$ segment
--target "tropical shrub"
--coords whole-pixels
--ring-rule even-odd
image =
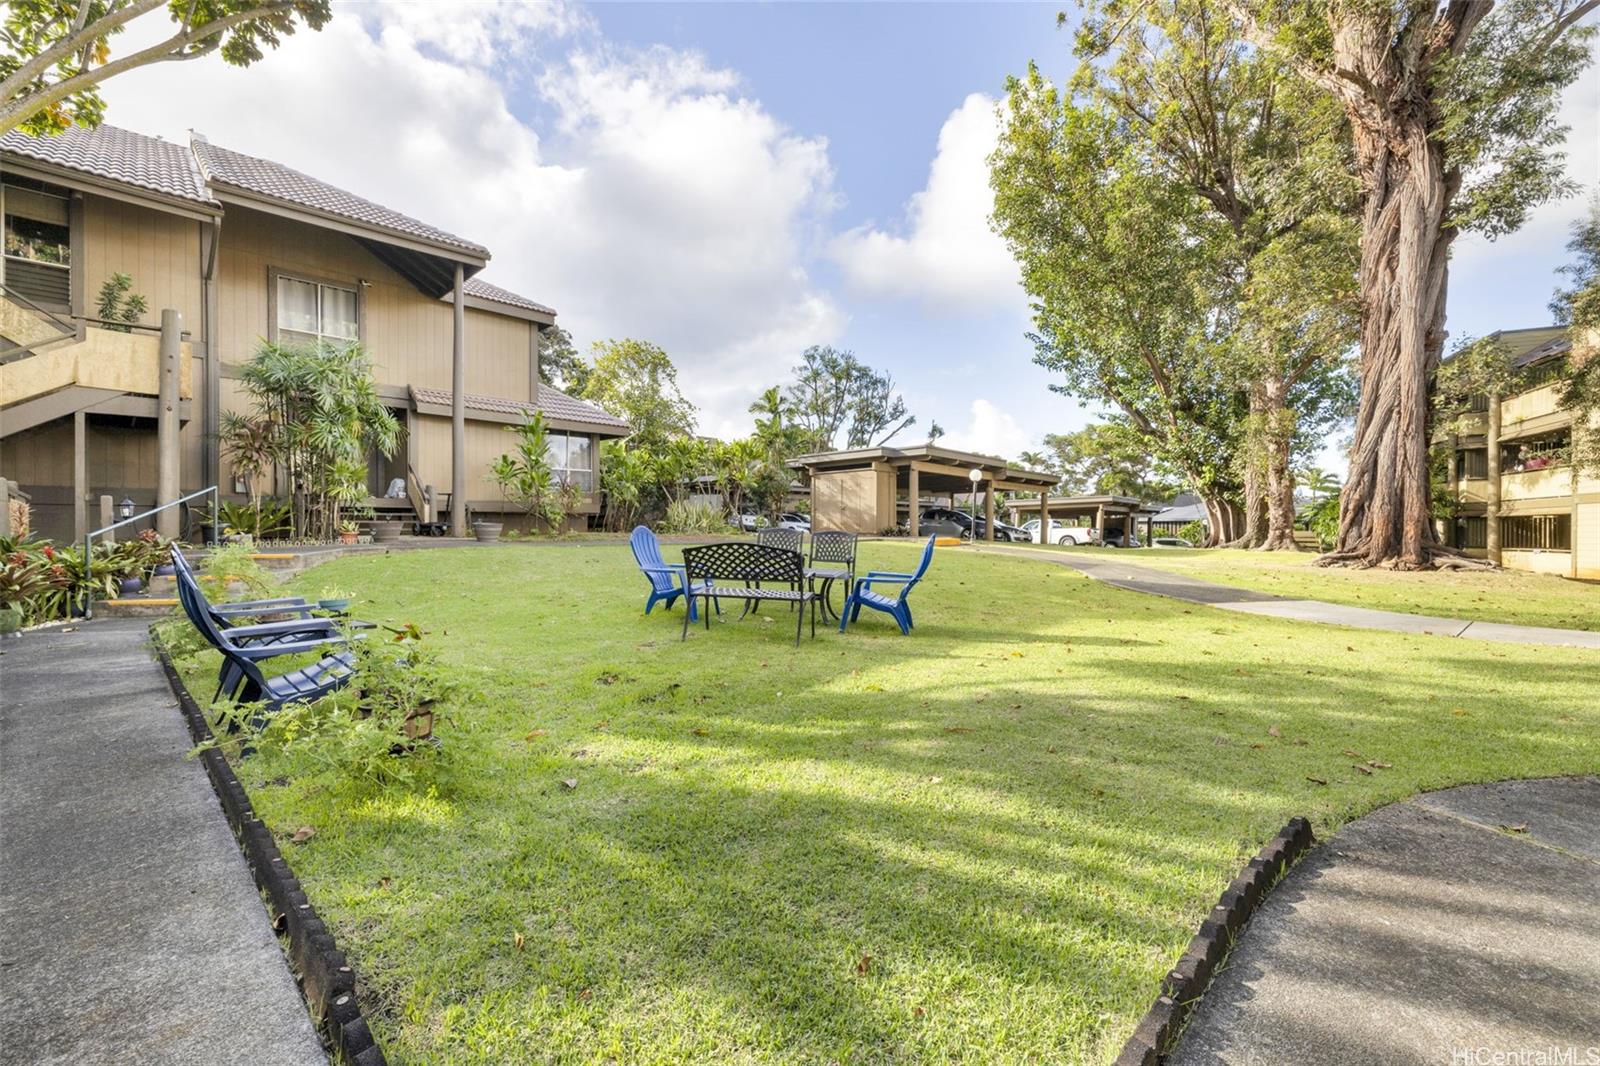
[[[118,272],[111,275],[103,284],[98,293],[97,304],[98,316],[104,328],[111,331],[130,332],[131,324],[137,324],[149,308],[145,295],[131,292],[132,282],[130,275]]]
[[[22,608],[25,624],[47,620],[55,615],[48,613],[48,606],[59,591],[66,587],[67,576],[46,544],[44,551],[13,550],[0,561],[0,607],[18,607]]]
[[[341,508],[365,497],[368,455],[373,449],[387,457],[397,451],[402,428],[379,398],[369,358],[360,343],[335,344],[323,341],[313,345],[261,343],[252,359],[241,368],[239,380],[253,404],[249,419],[259,425],[254,429],[265,437],[264,453],[288,477],[292,531],[297,535],[332,539],[341,519]]]
[[[1194,545],[1203,545],[1206,539],[1205,528],[1201,521],[1196,520],[1187,523],[1180,528],[1176,535]]]
[[[274,583],[267,571],[253,558],[255,545],[245,540],[218,546],[210,550],[202,563],[200,580],[205,584],[208,598],[222,602],[232,599],[262,598],[273,589]],[[236,585],[240,589],[237,594],[231,591]]]
[[[714,505],[687,501],[675,501],[668,504],[665,515],[660,525],[660,532],[678,534],[694,534],[726,532],[730,528],[720,508]]]

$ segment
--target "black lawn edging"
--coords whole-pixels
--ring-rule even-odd
[[[1162,1066],[1217,969],[1268,892],[1315,842],[1309,820],[1298,816],[1291,819],[1244,868],[1222,894],[1172,971],[1162,980],[1160,996],[1142,1019],[1115,1061],[1115,1066]]]
[[[387,1066],[387,1059],[375,1039],[355,995],[355,972],[309,901],[266,824],[256,816],[245,789],[221,751],[209,746],[199,755],[258,886],[265,893],[276,913],[272,928],[288,938],[288,955],[299,975],[302,992],[314,1016],[319,1015],[332,1046],[348,1066]],[[152,627],[152,643],[196,745],[214,741],[213,731]]]

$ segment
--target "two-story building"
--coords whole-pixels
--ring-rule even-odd
[[[379,393],[406,429],[397,455],[371,459],[368,488],[377,504],[397,480],[406,486],[405,503],[421,519],[432,491],[433,517],[463,534],[471,515],[509,510],[486,476],[492,460],[513,444],[505,429],[538,409],[552,431],[553,465],[586,492],[580,520],[599,511],[599,441],[629,432],[622,420],[539,382],[539,338],[555,324],[554,309],[485,281],[487,248],[276,163],[231,151],[196,135],[184,145],[107,126],[37,138],[13,131],[0,138],[0,198],[5,240],[0,305],[0,472],[30,496],[34,528],[45,535],[80,537],[99,520],[92,502],[106,495],[147,508],[163,496],[217,484],[227,498],[244,499],[248,490],[220,452],[217,434],[221,412],[249,408],[236,379],[260,341],[361,341],[373,361]],[[151,310],[131,329],[97,318],[96,295],[106,279],[126,273]],[[167,309],[168,328],[166,365],[159,325]]]
[[[1478,397],[1460,432],[1450,440],[1449,491],[1457,509],[1453,528],[1442,530],[1447,543],[1506,567],[1579,578],[1600,579],[1600,477],[1575,470],[1570,457],[1574,414],[1560,406],[1559,397],[1564,367],[1573,353],[1573,341],[1564,327],[1546,327],[1498,332],[1491,337],[1510,364],[1515,384],[1506,395]]]

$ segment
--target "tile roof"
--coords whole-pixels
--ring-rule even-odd
[[[288,204],[321,212],[361,224],[377,227],[433,244],[488,257],[488,248],[454,235],[277,163],[221,148],[196,135],[192,142],[193,151],[207,179]]]
[[[196,166],[188,146],[104,125],[91,129],[73,126],[56,136],[32,136],[13,129],[0,136],[0,151],[143,189],[177,199],[210,206],[217,206]]]
[[[538,410],[548,417],[562,421],[585,423],[628,432],[632,429],[625,421],[591,404],[571,397],[549,385],[541,384],[538,391],[538,399],[535,404],[503,398],[464,394],[464,407],[493,413],[512,414]],[[453,400],[452,390],[411,385],[411,391],[417,403],[449,407]]]
[[[462,288],[465,294],[523,309],[548,314],[553,316],[557,313],[548,306],[518,295],[486,281],[477,275],[466,279]]]

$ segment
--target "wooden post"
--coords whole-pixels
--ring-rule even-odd
[[[464,401],[465,384],[464,363],[465,357],[464,334],[464,269],[462,264],[456,263],[454,273],[453,304],[452,396],[452,488],[450,522],[452,537],[463,537],[467,536],[466,519],[466,459]]]
[[[110,526],[114,521],[114,501],[111,495],[100,495],[99,500],[99,522],[101,529]],[[103,535],[103,543],[113,544],[117,541],[115,532],[109,532]]]
[[[1486,555],[1489,562],[1496,566],[1501,565],[1501,537],[1500,522],[1501,488],[1500,436],[1502,424],[1501,401],[1499,395],[1490,395],[1488,403],[1486,445]]]
[[[81,410],[75,412],[73,418],[74,440],[73,467],[73,517],[74,541],[81,542],[88,533],[87,504],[88,497],[87,466],[86,413]]]
[[[920,489],[919,472],[914,465],[909,468],[908,479],[908,527],[911,537],[920,537]]]
[[[0,537],[9,537],[13,535],[10,519],[9,501],[10,491],[10,481],[0,472]],[[77,539],[82,540],[82,534],[79,533]]]
[[[1105,513],[1104,504],[1097,504],[1096,509],[1094,541],[1103,547],[1105,543],[1104,521]]]
[[[1051,543],[1050,535],[1049,492],[1047,487],[1039,496],[1040,507],[1039,544],[1044,545]]]
[[[182,318],[178,311],[169,308],[161,310],[160,357],[157,416],[158,430],[157,507],[175,502],[180,496],[179,392]],[[179,513],[174,507],[156,514],[156,530],[163,538],[174,539],[179,535]]]
[[[991,542],[995,541],[995,518],[994,483],[992,478],[986,482],[984,494],[984,506],[986,527],[985,540]]]

